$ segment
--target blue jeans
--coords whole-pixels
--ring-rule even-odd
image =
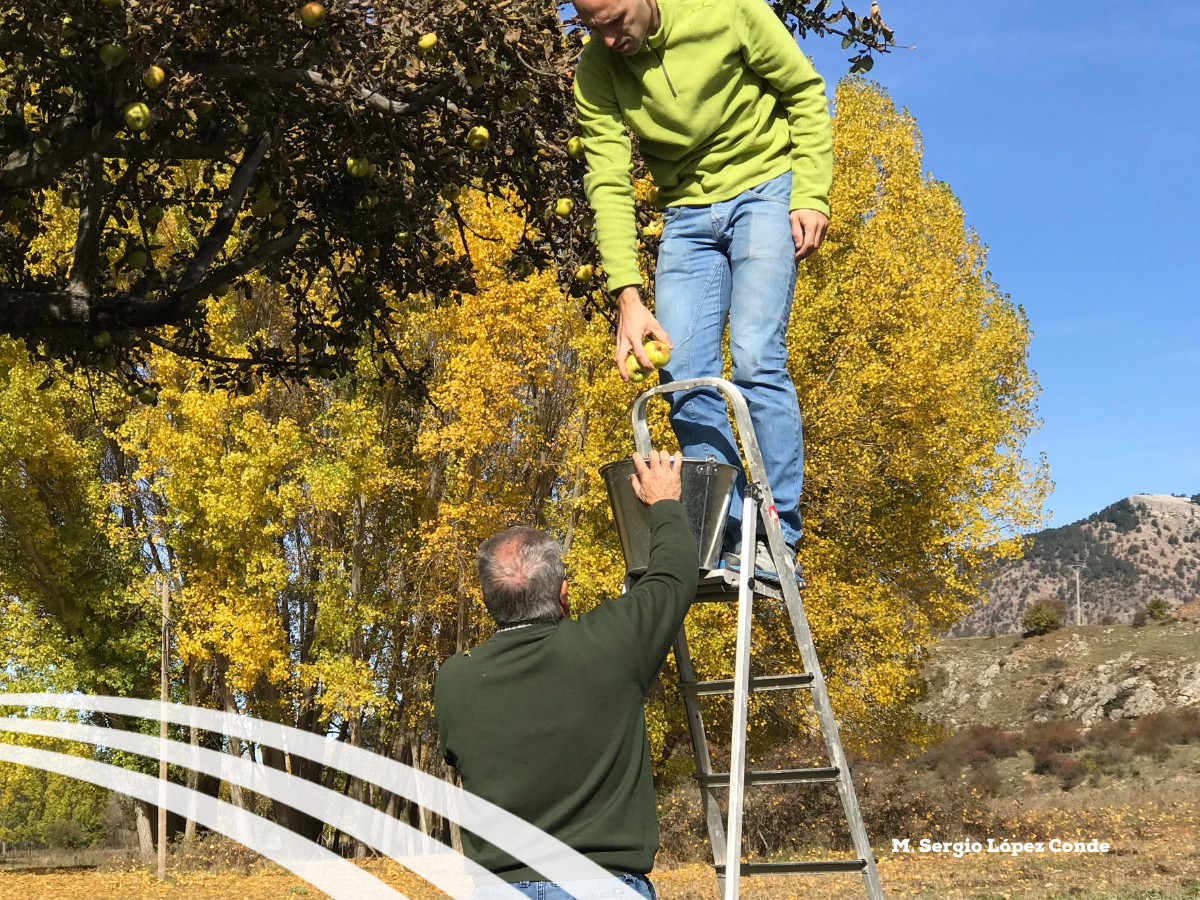
[[[794,546],[801,534],[799,503],[803,474],[802,429],[797,393],[787,369],[786,334],[797,272],[789,209],[792,175],[789,171],[723,202],[700,206],[666,208],[656,270],[655,314],[674,344],[673,356],[661,375],[662,382],[723,375],[721,338],[728,319],[733,380],[745,395],[785,540]],[[706,388],[671,395],[670,420],[685,456],[702,458],[711,454],[721,461],[742,468],[727,416],[727,405],[718,390]],[[739,474],[725,539],[726,550],[739,541],[745,475]]]
[[[512,883],[511,886],[530,900],[573,900],[577,897],[583,900],[607,900],[614,895],[611,887],[603,880],[591,880],[564,882],[572,888],[572,894],[566,891],[556,883],[551,881],[525,881]],[[642,875],[623,874],[615,876],[647,900],[657,900],[655,890],[647,877]],[[495,892],[495,888],[477,887],[469,900],[489,900],[489,894]]]

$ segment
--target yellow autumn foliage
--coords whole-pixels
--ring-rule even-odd
[[[258,384],[245,394],[205,386],[203,364],[157,348],[146,375],[161,385],[157,405],[130,404],[109,384],[98,426],[83,405],[90,388],[77,377],[40,393],[35,388],[55,364],[33,364],[12,344],[3,345],[10,387],[0,394],[4,429],[51,479],[80,484],[112,545],[125,548],[122,602],[142,611],[145,638],[156,634],[154,582],[165,572],[172,582],[176,641],[175,696],[185,697],[189,670],[208,706],[230,702],[259,715],[318,731],[341,730],[344,738],[440,772],[430,718],[431,688],[441,659],[491,634],[475,576],[474,551],[481,540],[515,522],[550,529],[565,541],[574,609],[583,611],[620,590],[624,568],[598,467],[633,451],[628,409],[641,387],[621,382],[612,364],[611,323],[562,292],[552,271],[514,277],[507,264],[528,228],[515,203],[469,192],[458,203],[463,226],[447,215],[435,253],[471,255],[477,284],[471,293],[388,298],[396,367],[413,377],[379,379],[378,361],[362,349],[353,371],[305,385]],[[1029,323],[985,271],[985,254],[949,188],[923,173],[916,125],[876,86],[848,79],[836,91],[834,217],[825,248],[802,266],[788,342],[805,425],[804,564],[808,616],[847,742],[868,751],[923,736],[911,709],[926,648],[978,598],[993,560],[1019,551],[1017,531],[1039,525],[1047,472],[1021,455],[1035,420],[1036,381],[1026,367]],[[236,356],[260,334],[286,345],[288,295],[259,275],[225,298],[210,298],[205,311],[214,352]],[[653,755],[660,773],[690,771],[690,752],[670,663],[648,704]],[[732,666],[733,609],[710,604],[692,611],[687,625],[699,677],[726,677]],[[755,640],[755,662],[765,670],[796,671],[798,664],[787,615],[765,603]],[[772,740],[808,727],[803,702],[779,698],[753,708]],[[39,665],[77,666],[70,641],[58,637],[40,652],[19,637],[6,637],[9,658]],[[14,616],[32,624],[47,602],[46,589],[29,575],[5,584]],[[91,434],[96,427],[128,467],[105,480]],[[55,546],[54,515],[25,516],[40,549]],[[663,402],[651,407],[654,443],[674,447]],[[28,558],[9,524],[0,547],[15,559]],[[0,482],[0,499],[34,495],[28,483]],[[174,223],[163,222],[162,242],[191,240]],[[320,307],[326,284],[314,284],[305,298]],[[46,266],[69,249],[47,242]],[[154,642],[136,648],[148,672]],[[150,693],[145,674],[129,688]],[[727,728],[717,714],[714,739]]]

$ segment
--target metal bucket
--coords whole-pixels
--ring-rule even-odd
[[[738,470],[733,466],[718,462],[711,457],[707,459],[684,458],[681,473],[682,501],[692,533],[698,545],[701,569],[714,569],[719,561],[723,535]],[[650,509],[637,496],[632,488],[631,476],[635,471],[633,460],[629,457],[602,466],[599,471],[605,482],[626,564],[627,574],[643,574],[648,566],[651,534]]]

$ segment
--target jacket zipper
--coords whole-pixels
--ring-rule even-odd
[[[658,60],[664,74],[665,79],[673,97],[677,99],[677,94],[671,82],[669,75],[662,57],[656,47],[650,47]]]

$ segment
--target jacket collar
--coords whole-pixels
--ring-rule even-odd
[[[643,49],[650,48],[658,49],[666,42],[670,30],[671,12],[669,0],[656,0],[659,14],[659,28],[645,39]]]

